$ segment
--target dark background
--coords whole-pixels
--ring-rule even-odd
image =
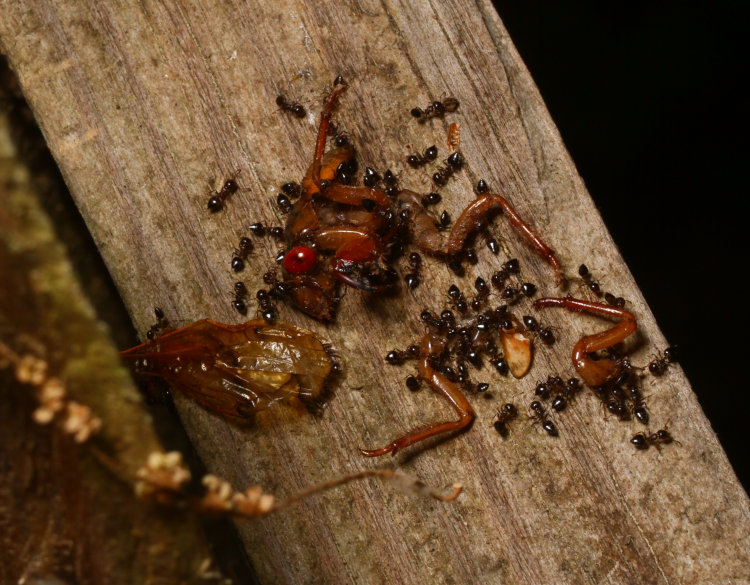
[[[496,8],[532,75],[591,194],[667,339],[680,347],[681,364],[746,490],[750,483],[750,462],[746,456],[749,406],[747,312],[744,294],[748,272],[745,209],[748,152],[745,113],[750,101],[742,86],[748,80],[742,66],[747,57],[742,40],[748,36],[739,2],[706,3],[701,9],[682,3],[652,2],[571,2],[533,0],[495,1]]]

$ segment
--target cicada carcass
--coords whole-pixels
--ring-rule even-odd
[[[232,325],[206,320],[199,321],[122,352],[121,356],[138,374],[161,377],[179,391],[208,409],[232,417],[245,419],[279,401],[300,401],[313,411],[323,402],[326,384],[334,369],[332,358],[325,346],[313,333],[289,324],[268,322],[258,319],[241,324]]]

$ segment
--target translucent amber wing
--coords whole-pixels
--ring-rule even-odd
[[[321,396],[326,379],[331,371],[331,361],[322,343],[311,333],[291,325],[281,324],[270,325],[261,319],[238,325],[230,325],[203,320],[121,353],[123,358],[131,362],[137,372],[162,377],[180,391],[205,407],[232,416],[246,417],[283,399],[296,396],[309,403]]]

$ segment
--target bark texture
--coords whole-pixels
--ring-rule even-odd
[[[351,83],[334,117],[358,149],[360,164],[399,172],[403,186],[425,192],[432,189],[428,174],[409,170],[404,157],[435,143],[444,152],[448,121],[459,121],[466,168],[443,189],[443,207],[455,218],[473,197],[472,186],[482,176],[513,203],[557,252],[569,275],[584,261],[604,287],[626,298],[640,325],[637,339],[627,344],[633,363],[644,364],[666,344],[597,212],[528,73],[493,8],[486,2],[277,2],[250,6],[237,2],[40,2],[0,4],[0,41],[89,228],[139,330],[148,328],[156,303],[173,319],[240,321],[231,306],[231,251],[254,220],[280,226],[284,220],[274,203],[279,184],[302,177],[311,160],[321,98],[339,73]],[[420,310],[447,308],[447,287],[457,279],[443,264],[425,259],[422,285],[413,292],[374,296],[348,291],[335,324],[326,327],[282,306],[280,318],[316,331],[339,351],[346,372],[323,416],[315,418],[283,407],[263,412],[252,427],[238,427],[185,401],[179,404],[185,426],[208,468],[241,488],[255,483],[282,497],[319,480],[373,466],[396,466],[438,487],[460,481],[466,489],[456,503],[446,504],[399,495],[378,484],[350,485],[259,521],[239,523],[240,535],[263,583],[748,583],[750,514],[747,499],[679,367],[643,383],[655,430],[666,425],[680,443],[636,453],[627,440],[642,427],[608,418],[588,392],[556,419],[561,437],[552,440],[537,426],[518,419],[504,441],[490,427],[497,406],[511,399],[524,408],[532,400],[534,381],[553,373],[571,376],[570,349],[580,335],[605,328],[602,320],[549,310],[540,317],[557,328],[554,347],[538,346],[531,373],[519,382],[485,371],[473,377],[490,382],[492,398],[472,397],[479,419],[467,433],[407,450],[388,460],[364,460],[356,447],[379,447],[408,428],[448,416],[451,410],[428,390],[413,394],[402,383],[410,368],[387,366],[382,358],[389,349],[406,347],[423,333]],[[557,296],[550,271],[499,217],[492,230],[502,237],[507,254],[521,260],[523,280],[538,283],[541,295]],[[259,241],[242,276],[251,292],[260,288],[280,244],[269,238]],[[462,106],[450,119],[417,124],[408,111],[445,96],[458,97]],[[209,191],[234,174],[242,189],[219,215],[205,210]],[[480,250],[479,261],[458,284],[468,292],[477,276],[489,277],[507,257]],[[311,114],[301,121],[281,113],[274,102],[279,93],[304,104]],[[571,293],[587,294],[574,279]]]

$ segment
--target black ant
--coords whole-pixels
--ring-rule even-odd
[[[432,179],[435,184],[442,187],[454,173],[456,171],[460,170],[464,163],[463,157],[457,150],[444,160],[445,165],[441,167],[433,174]]]
[[[643,432],[635,434],[630,440],[630,442],[637,450],[645,450],[652,446],[653,446],[660,450],[661,445],[664,445],[676,442],[672,436],[666,428],[664,428],[653,433]]]
[[[648,364],[648,369],[651,374],[655,376],[660,376],[664,374],[668,368],[669,364],[678,362],[678,350],[677,346],[671,346],[664,349],[662,357],[657,357]]]
[[[272,301],[271,293],[265,289],[261,289],[256,292],[256,298],[258,301],[262,318],[269,322],[271,322],[275,320],[277,316],[275,307]]]
[[[304,118],[306,115],[306,109],[301,104],[297,103],[289,103],[283,95],[278,95],[275,101],[277,105],[280,109],[289,113],[300,119]]]
[[[419,389],[420,385],[420,381],[418,377],[411,375],[405,379],[405,384],[407,388],[413,392],[415,392]]]
[[[525,330],[531,332],[535,332],[539,330],[540,326],[538,320],[534,316],[528,315],[523,315],[522,320]]]
[[[278,226],[272,227],[265,226],[262,222],[256,222],[247,227],[256,237],[263,237],[267,235],[274,237],[276,239],[282,239],[284,236],[284,229]]]
[[[609,392],[604,388],[603,400],[608,412],[616,417],[621,421],[626,421],[630,419],[630,412],[625,403],[625,397],[619,387],[616,386],[609,388]]]
[[[482,277],[477,277],[474,284],[475,290],[477,291],[477,295],[471,303],[471,308],[477,313],[481,307],[482,302],[489,296],[490,291],[490,287]]]
[[[459,313],[463,314],[468,311],[468,303],[463,293],[456,284],[452,284],[449,288],[448,293],[449,296],[452,300],[455,308]]]
[[[167,330],[171,329],[168,319],[166,319],[164,312],[160,307],[154,307],[154,311],[157,321],[147,332],[146,336],[148,340],[152,340],[162,334]]]
[[[422,262],[421,256],[416,252],[411,252],[408,259],[412,271],[404,276],[404,279],[409,289],[414,289],[420,284],[420,270]]]
[[[440,216],[438,225],[438,229],[442,230],[446,229],[450,226],[451,220],[450,214],[444,210]]]
[[[459,106],[459,101],[452,97],[448,97],[440,101],[435,101],[423,109],[416,107],[410,111],[411,115],[416,118],[421,122],[431,118],[442,117],[447,113],[456,111]]]
[[[342,147],[346,146],[350,144],[349,136],[345,131],[341,130],[332,122],[329,127],[332,134],[332,141],[335,147]],[[352,161],[351,162],[353,166],[351,168],[356,168],[356,162]]]
[[[545,382],[538,382],[535,388],[535,395],[539,397],[543,400],[547,400],[552,393],[559,393],[563,392],[565,383],[561,377],[557,376],[551,376],[550,374]]]
[[[378,185],[382,179],[380,175],[377,171],[370,167],[366,167],[363,179],[364,186],[369,187],[374,187]]]
[[[537,292],[537,287],[532,283],[527,282],[522,284],[518,287],[510,285],[505,286],[501,294],[502,298],[508,303],[512,304],[519,300],[523,296],[530,298]]]
[[[255,222],[249,226],[250,231],[257,237],[262,237],[266,235],[266,228],[262,222]]]
[[[632,402],[633,409],[633,413],[637,420],[644,424],[648,424],[649,420],[649,414],[647,410],[642,396],[640,390],[637,385],[632,384],[627,387],[627,391]]]
[[[499,357],[491,362],[493,366],[498,373],[502,375],[507,375],[509,371],[509,366],[507,360],[503,357]]]
[[[517,408],[511,403],[507,403],[497,410],[493,424],[494,430],[504,438],[507,438],[508,432],[507,423],[517,416]]]
[[[591,386],[595,395],[600,401],[603,407],[611,414],[615,416],[621,421],[629,420],[631,414],[625,404],[625,398],[622,392],[612,391],[617,387],[610,384],[604,384],[597,386]]]
[[[520,271],[520,265],[518,260],[514,258],[511,258],[503,264],[502,269],[493,273],[490,280],[493,286],[498,289],[505,287],[505,283],[511,274],[518,274]]]
[[[578,269],[579,275],[583,280],[589,290],[598,297],[604,296],[604,299],[606,303],[617,308],[623,308],[626,302],[623,297],[618,297],[609,292],[603,292],[599,283],[593,279],[593,278],[585,264],[581,264]]]
[[[223,209],[225,201],[229,196],[236,192],[239,188],[234,179],[227,179],[219,191],[214,191],[214,194],[209,198],[207,207],[210,212],[215,213]]]
[[[341,162],[337,167],[335,173],[335,181],[342,184],[350,185],[356,182],[354,177],[358,169],[358,165],[355,159]]]
[[[604,295],[605,302],[609,303],[608,304],[618,308],[623,308],[626,302],[623,297],[617,297],[609,292],[605,292]]]
[[[263,279],[264,283],[270,286],[268,293],[274,299],[283,299],[290,291],[288,284],[282,281],[279,281],[275,272],[273,271],[264,272]]]
[[[598,282],[594,280],[585,264],[580,264],[578,271],[579,275],[592,293],[599,297],[602,296],[601,288]]]
[[[556,339],[553,331],[551,327],[545,327],[539,329],[538,334],[540,339],[544,344],[549,346],[554,344]]]
[[[552,399],[551,408],[557,412],[563,411],[574,398],[575,396],[582,388],[580,381],[576,377],[572,377],[563,384],[560,384],[559,393]]]
[[[244,283],[239,281],[234,284],[234,299],[232,303],[233,308],[242,315],[246,315],[247,313],[246,299],[248,291]]]
[[[548,435],[556,437],[559,434],[556,426],[549,418],[541,402],[537,401],[533,401],[530,405],[530,408],[533,413],[532,417],[542,424],[542,428],[546,431]]]
[[[438,148],[434,145],[429,147],[425,150],[423,155],[413,154],[408,156],[406,160],[409,165],[415,168],[422,166],[436,159],[438,152]]]
[[[431,205],[435,205],[439,203],[442,199],[441,195],[435,192],[431,192],[421,198],[421,202],[424,207],[427,207]]]
[[[234,272],[239,272],[245,269],[245,261],[250,253],[252,252],[254,247],[249,237],[242,237],[239,242],[239,247],[235,251],[231,263],[231,267]]]
[[[294,182],[288,182],[280,187],[280,192],[277,196],[277,205],[282,213],[289,213],[293,207],[292,198],[298,198],[301,194],[302,190],[300,185]]]
[[[535,387],[535,395],[543,400],[547,400],[551,393],[551,389],[547,382],[538,382]]]
[[[551,327],[545,327],[541,326],[537,319],[530,315],[525,315],[522,319],[525,329],[530,332],[536,333],[541,341],[546,345],[552,345],[555,341],[554,333]],[[534,292],[536,292],[536,287],[534,287]]]
[[[419,349],[417,345],[411,345],[405,350],[392,350],[386,355],[385,360],[391,365],[401,365],[405,360],[418,358],[419,353]]]
[[[277,205],[280,211],[285,214],[291,212],[293,205],[289,197],[284,193],[279,193],[277,196]]]
[[[400,187],[398,183],[398,178],[390,169],[386,169],[383,177],[384,191],[387,196],[392,199],[398,196],[401,191]]]
[[[501,292],[501,298],[509,304],[513,304],[519,298],[520,292],[517,288],[511,285],[507,285]]]

